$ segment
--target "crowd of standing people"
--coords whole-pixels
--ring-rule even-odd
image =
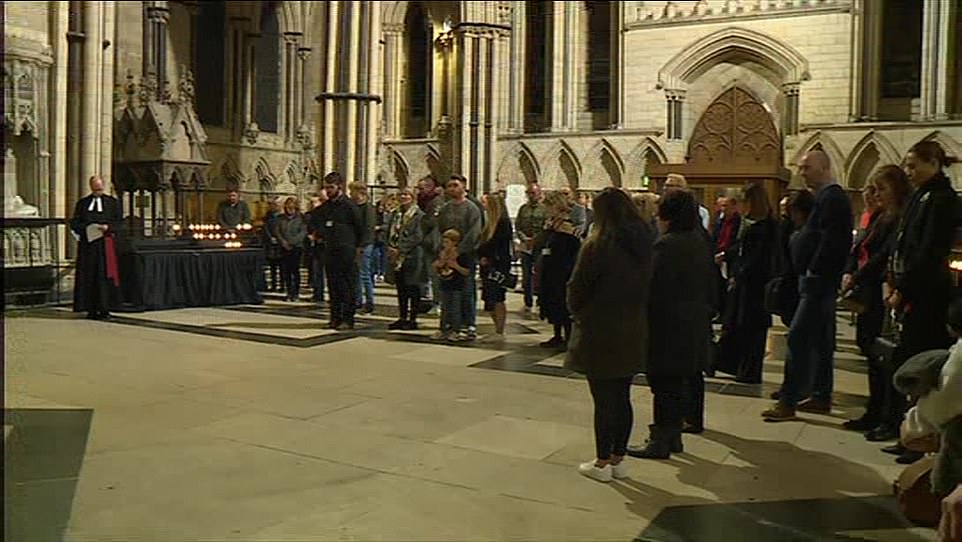
[[[914,145],[903,164],[880,167],[864,185],[865,211],[856,222],[848,195],[833,177],[829,156],[817,149],[806,154],[797,166],[806,189],[792,191],[776,205],[763,184],[749,182],[736,197],[718,198],[714,217],[697,202],[682,175],[670,175],[660,194],[634,194],[612,186],[589,198],[575,197],[569,189],[545,193],[531,183],[513,224],[502,193],[489,193],[476,200],[463,176],[453,175],[441,185],[432,175],[374,204],[362,183],[346,187],[339,173],[328,174],[311,210],[302,216],[293,197],[265,217],[267,254],[277,263],[289,300],[299,296],[299,264],[306,251],[316,301],[322,301],[325,282],[330,292],[331,329],[353,329],[355,311],[372,312],[374,281],[382,280],[395,286],[399,318],[388,326],[393,330],[418,330],[418,313],[439,309],[441,318],[435,341],[462,342],[478,340],[476,316],[478,295],[494,326],[486,341],[503,341],[507,316],[506,291],[515,287],[514,260],[519,260],[524,309],[551,323],[554,334],[541,347],[567,351],[565,366],[586,375],[595,407],[596,460],[579,465],[580,473],[603,482],[626,475],[625,455],[661,460],[683,450],[682,434],[704,431],[704,376],[722,372],[745,384],[761,384],[773,316],[789,328],[782,384],[772,396],[777,402],[761,415],[768,422],[796,420],[798,412],[831,413],[837,312],[840,307],[857,312],[856,343],[868,362],[869,400],[863,417],[845,422],[844,428],[863,432],[869,441],[896,441],[884,449],[908,464],[922,455],[897,439],[935,431],[962,413],[962,399],[945,402],[937,420],[929,420],[894,383],[900,368],[912,357],[931,349],[948,349],[962,328],[949,317],[953,286],[947,261],[960,218],[958,198],[944,171],[950,160],[935,142]],[[638,373],[644,373],[653,394],[654,417],[644,444],[629,446],[633,417],[629,387]],[[962,391],[960,377],[954,349],[944,374],[948,388]]]

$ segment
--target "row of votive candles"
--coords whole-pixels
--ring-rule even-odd
[[[187,229],[192,232],[208,232],[221,231],[223,228],[218,224],[190,224]],[[248,231],[253,229],[253,225],[246,223],[242,224],[239,224],[236,229],[244,231]],[[172,226],[173,231],[178,232],[182,231],[182,227],[179,223]]]
[[[198,240],[230,240],[239,238],[237,233],[195,233],[192,237]]]
[[[225,248],[240,248],[244,245],[239,241],[228,241],[226,242],[225,243]]]

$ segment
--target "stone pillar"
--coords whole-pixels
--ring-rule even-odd
[[[552,83],[550,86],[551,100],[550,123],[551,131],[562,131],[566,126],[567,117],[566,113],[569,106],[567,92],[570,78],[569,63],[566,53],[565,42],[569,41],[567,31],[566,2],[551,2],[552,16],[552,23],[551,40],[548,44],[546,57],[550,59]]]
[[[508,120],[508,131],[512,133],[522,133],[524,129],[524,116],[526,37],[525,19],[526,15],[526,2],[515,2],[513,7],[511,29],[509,62],[509,76],[507,86],[507,93],[509,97]]]
[[[785,108],[782,115],[782,125],[783,135],[788,136],[796,135],[798,132],[799,110],[799,83],[789,83],[782,86],[782,90],[784,98]]]
[[[385,137],[391,139],[399,138],[401,133],[401,119],[402,101],[400,86],[403,76],[402,72],[403,60],[402,54],[403,26],[398,24],[387,24],[383,26],[384,49],[383,110],[385,121]]]
[[[682,89],[670,89],[665,91],[667,103],[666,130],[666,139],[671,140],[679,140],[684,139],[683,121],[684,119],[684,102],[686,91]]]
[[[146,66],[145,73],[155,73],[157,80],[157,99],[163,98],[167,81],[167,64],[166,60],[167,54],[166,40],[167,36],[167,26],[169,19],[169,10],[165,1],[158,1],[147,7],[147,30],[145,38],[145,58]]]
[[[341,46],[347,48],[347,65],[340,69],[347,69],[347,87],[339,90],[355,94],[359,92],[361,40],[364,5],[360,2],[352,1],[347,3],[345,16],[350,21],[350,29],[349,33],[342,42]],[[352,182],[358,180],[356,166],[358,151],[357,139],[359,135],[356,130],[359,110],[359,101],[355,99],[350,99],[342,102],[346,117],[346,133],[338,133],[338,140],[345,144],[344,161],[339,166],[346,182]]]
[[[883,28],[882,3],[875,0],[856,0],[852,20],[852,42],[854,46],[852,57],[852,73],[850,89],[851,96],[850,121],[877,121],[880,88],[881,46],[881,37]]]
[[[58,101],[52,102],[65,107],[65,132],[64,136],[65,148],[64,173],[69,179],[65,187],[64,217],[70,215],[73,203],[85,194],[82,165],[82,156],[84,88],[84,53],[86,42],[83,7],[81,0],[72,0],[68,5],[69,14],[68,18],[66,72],[63,76],[66,95],[65,103]],[[72,243],[69,243],[71,257],[74,251]]]
[[[307,66],[311,51],[310,48],[302,47],[297,50],[297,67],[300,92],[299,102],[295,105],[298,109],[295,117],[295,121],[297,126],[297,137],[305,149],[311,147],[311,131],[310,127],[313,121],[310,117],[308,106],[308,100],[305,93],[305,86],[307,79]]]
[[[337,53],[340,36],[340,19],[341,1],[330,1],[328,5],[326,52],[327,56],[325,64],[326,69],[324,74],[322,87],[324,92],[335,92],[337,75]],[[335,168],[335,109],[333,100],[322,100],[321,105],[321,141],[320,150],[321,174],[323,175]]]
[[[97,1],[85,2],[84,11],[83,31],[86,39],[83,49],[83,76],[81,118],[80,147],[80,181],[82,187],[91,176],[101,173],[102,118],[101,113],[102,103],[100,98],[103,91],[103,52],[102,43],[104,38],[103,27],[104,3]],[[80,195],[87,191],[81,187]]]
[[[299,123],[299,117],[303,92],[303,83],[301,63],[298,59],[298,51],[302,37],[301,33],[283,33],[284,43],[283,57],[284,75],[281,85],[281,94],[284,98],[282,121],[279,131],[285,134],[285,138],[289,143],[297,138]]]
[[[468,178],[469,186],[474,194],[494,188],[497,161],[496,128],[499,122],[499,106],[495,97],[500,95],[503,82],[499,76],[497,67],[499,60],[498,45],[507,35],[509,27],[500,25],[463,23],[454,31],[454,41],[449,43],[445,37],[438,42],[445,55],[455,54],[455,59],[452,81],[454,98],[451,103],[453,112],[453,129],[450,133],[450,143],[442,146],[450,150],[445,162],[449,164],[452,172],[461,174]],[[442,125],[442,133],[447,132],[447,125]]]
[[[113,145],[112,147],[113,125],[114,90],[115,86],[114,69],[115,59],[116,1],[104,1],[103,6],[103,24],[104,34],[100,46],[102,62],[99,68],[101,72],[101,88],[100,121],[101,125],[100,150],[100,160],[99,171],[109,191],[112,191]],[[166,35],[166,17],[162,29]]]
[[[229,25],[229,30],[231,67],[229,78],[230,92],[227,98],[227,110],[233,112],[230,124],[235,138],[242,135],[246,126],[245,106],[246,94],[246,53],[247,49],[245,35],[251,20],[244,17],[231,17]]]
[[[253,146],[259,135],[259,128],[256,122],[254,106],[257,92],[256,83],[256,45],[261,36],[260,32],[248,32],[243,35],[242,44],[243,49],[242,92],[243,97],[242,106],[244,137]]]
[[[372,4],[370,11],[369,35],[367,44],[363,44],[368,50],[369,68],[367,93],[383,96],[384,91],[381,70],[381,10],[379,4]],[[374,100],[370,100],[364,103],[367,110],[366,126],[362,127],[365,131],[366,139],[364,173],[363,178],[369,185],[373,185],[377,174],[377,151],[379,128],[381,124],[382,105]]]
[[[625,39],[624,30],[626,2],[612,2],[611,45],[610,67],[611,77],[611,93],[609,105],[609,115],[611,127],[623,128],[625,119]]]
[[[958,81],[951,81],[949,77],[952,72],[953,48],[952,30],[958,6],[956,2],[940,0],[924,0],[923,12],[921,88],[921,120],[949,120],[951,94],[953,85],[959,86]]]

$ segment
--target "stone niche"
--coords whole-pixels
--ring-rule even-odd
[[[200,220],[204,210],[203,193],[208,185],[209,160],[206,147],[207,135],[195,112],[193,78],[188,70],[182,69],[177,97],[172,96],[168,88],[158,88],[156,76],[149,73],[137,84],[130,74],[124,89],[125,101],[115,112],[113,182],[122,201],[128,230],[133,237],[165,237],[172,233],[169,228],[176,222],[187,223]]]

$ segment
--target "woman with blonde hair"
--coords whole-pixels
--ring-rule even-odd
[[[392,216],[388,228],[388,234],[386,242],[389,264],[386,277],[396,285],[399,310],[399,319],[388,326],[392,330],[417,330],[417,316],[420,297],[420,286],[427,278],[427,262],[422,246],[423,237],[422,222],[424,214],[417,205],[414,192],[409,188],[402,188],[398,195],[399,206]]]
[[[632,201],[638,209],[640,214],[645,221],[654,227],[656,222],[659,198],[657,194],[647,192],[643,192],[632,195]]]
[[[493,341],[503,339],[506,320],[506,289],[510,287],[511,249],[513,234],[511,222],[502,196],[498,194],[488,194],[485,200],[485,221],[478,250],[482,283],[482,297],[485,312],[490,313],[495,326],[495,333],[492,337]]]

